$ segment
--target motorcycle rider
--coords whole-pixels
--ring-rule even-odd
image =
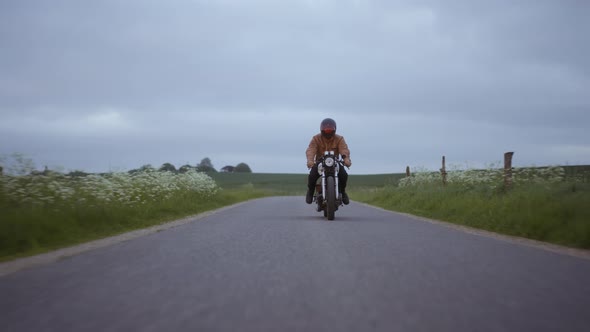
[[[306,196],[306,203],[311,204],[313,200],[313,196],[316,183],[320,176],[318,172],[318,161],[323,155],[325,151],[334,151],[335,156],[342,155],[344,166],[351,167],[350,152],[344,137],[336,134],[336,122],[330,118],[326,118],[321,122],[319,134],[313,136],[306,151],[307,163],[307,167],[311,170],[308,177],[308,190]],[[344,167],[339,169],[338,178],[338,189],[342,196],[342,202],[347,205],[349,202],[349,197],[345,191],[348,177]]]

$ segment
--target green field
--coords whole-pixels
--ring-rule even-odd
[[[280,195],[305,195],[307,188],[307,180],[308,174],[286,174],[264,173],[208,173],[216,182],[222,188],[230,189],[253,188],[265,191],[271,194]],[[400,174],[380,174],[376,175],[349,175],[348,187],[350,191],[375,188],[381,188],[395,183],[406,175]]]
[[[222,189],[255,189],[264,191],[272,195],[292,195],[305,194],[307,178],[307,175],[301,174],[283,174],[261,173],[226,173],[217,172],[213,173],[208,173]]]

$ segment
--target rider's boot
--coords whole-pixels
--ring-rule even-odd
[[[350,204],[349,203],[349,198],[346,192],[342,192],[341,195],[342,193],[342,203],[346,205]]]
[[[312,189],[308,189],[307,193],[306,194],[306,202],[307,204],[311,204],[313,200],[313,195],[314,193]]]

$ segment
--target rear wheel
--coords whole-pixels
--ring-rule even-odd
[[[336,206],[335,180],[334,177],[329,176],[331,177],[327,177],[326,182],[326,204],[325,209],[328,220],[334,220],[334,217]]]

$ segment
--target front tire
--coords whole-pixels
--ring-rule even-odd
[[[334,220],[334,217],[336,206],[335,180],[334,177],[329,176],[326,180],[326,204],[325,209],[327,216],[328,220]]]

